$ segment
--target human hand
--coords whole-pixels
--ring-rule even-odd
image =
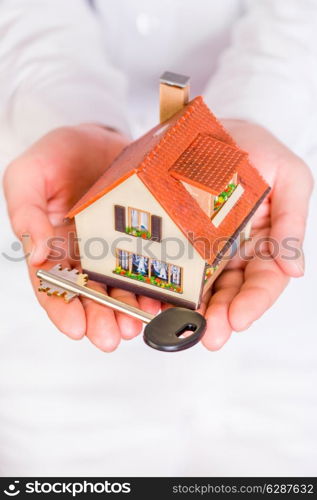
[[[69,305],[57,297],[49,297],[45,294],[38,292],[38,281],[35,271],[40,267],[48,270],[53,264],[47,259],[49,251],[47,243],[50,237],[58,237],[59,247],[64,247],[68,258],[62,262],[63,267],[78,267],[78,262],[71,259],[67,250],[69,238],[74,231],[74,225],[66,225],[63,221],[66,213],[84,193],[100,176],[112,161],[128,143],[127,139],[117,133],[93,124],[89,124],[76,127],[62,128],[52,131],[36,143],[16,160],[9,165],[4,176],[4,188],[12,226],[18,238],[28,235],[23,241],[26,255],[30,255],[27,261],[31,280],[36,296],[57,328],[73,339],[79,339],[86,335],[98,348],[109,352],[115,349],[122,338],[129,339],[138,334],[142,328],[142,323],[122,313],[117,313],[88,299],[74,299]],[[159,310],[159,302],[143,297],[136,298],[134,294],[117,289],[110,289],[109,294],[113,297],[154,314]],[[105,287],[91,282],[90,286],[105,293]]]
[[[216,350],[222,347],[229,338],[232,332],[245,330],[269,308],[273,305],[286,286],[291,277],[301,277],[304,273],[304,258],[302,248],[310,196],[313,188],[313,179],[310,171],[303,161],[282,144],[266,130],[257,125],[237,120],[223,120],[223,124],[241,148],[249,153],[250,160],[273,189],[255,214],[252,226],[251,239],[245,242],[243,248],[246,259],[238,255],[229,263],[212,287],[212,295],[208,294],[204,298],[200,311],[207,317],[207,329],[202,342],[208,350]],[[261,257],[255,250],[261,238],[267,241],[261,245]],[[287,238],[293,238],[288,242],[294,250],[286,250],[285,243]],[[275,242],[273,249],[268,238]],[[294,251],[297,251],[297,258],[294,258]],[[277,247],[279,252],[275,255]]]

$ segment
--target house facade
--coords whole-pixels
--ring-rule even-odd
[[[168,302],[191,308],[197,308],[204,283],[205,261],[180,230],[139,178],[135,174],[75,216],[76,229],[79,240],[81,263],[85,273],[95,280],[114,286],[155,297]]]

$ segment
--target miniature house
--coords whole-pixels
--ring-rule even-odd
[[[198,97],[187,103],[188,83],[186,78],[166,72],[161,80],[161,123],[142,137],[127,147],[69,213],[67,218],[74,218],[79,241],[82,269],[89,275],[90,279],[174,304],[194,309],[199,306],[204,291],[210,287],[225,265],[225,257],[234,245],[240,244],[246,236],[246,230],[255,211],[270,189],[249,161],[247,153],[240,149],[204,103],[202,98]]]

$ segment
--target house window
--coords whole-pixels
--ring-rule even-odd
[[[144,239],[150,239],[157,242],[161,242],[162,236],[162,217],[150,214],[149,212],[130,207],[127,210],[125,206],[118,205],[114,205],[114,224],[115,230],[129,234],[136,237],[140,237]]]
[[[132,271],[133,273],[141,275],[146,276],[149,274],[149,259],[143,256],[142,256],[135,254],[131,254],[132,256]]]
[[[146,231],[150,232],[150,214],[147,212],[140,210],[135,209],[133,208],[129,208],[129,224],[132,229],[135,229],[141,231]]]
[[[122,250],[117,248],[116,262],[116,266],[113,272],[116,274],[140,281],[148,284],[179,293],[182,293],[182,268],[173,264],[169,264],[155,259],[151,259],[147,257]]]
[[[236,182],[231,181],[228,185],[219,195],[214,198],[213,214],[215,214],[219,210],[232,194],[236,188],[237,186]]]
[[[122,250],[118,250],[118,265],[124,270],[128,270],[129,268],[129,252]]]
[[[153,277],[158,278],[164,281],[168,282],[168,275],[169,273],[168,266],[166,263],[156,260],[152,259],[152,265],[151,274]]]
[[[212,224],[216,227],[218,227],[225,218],[232,210],[243,194],[244,193],[244,189],[242,185],[238,184],[235,188],[226,202],[222,204],[222,205],[219,210],[217,210],[211,220]]]
[[[217,265],[215,266],[208,266],[205,271],[204,283],[205,281],[205,284],[207,280],[215,273],[219,266]]]
[[[181,269],[179,266],[171,265],[170,268],[170,282],[175,285],[179,285],[180,287],[181,281]]]

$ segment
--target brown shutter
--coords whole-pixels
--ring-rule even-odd
[[[162,237],[162,218],[158,216],[152,215],[151,218],[151,239],[154,241],[160,242]]]
[[[126,224],[125,207],[119,205],[115,205],[114,209],[115,223],[115,229],[116,231],[125,232],[126,226]]]

